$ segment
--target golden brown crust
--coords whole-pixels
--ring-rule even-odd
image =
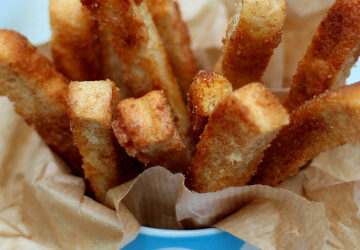
[[[149,13],[146,2],[142,1],[126,0],[107,0],[103,1],[97,0],[82,0],[82,3],[90,9],[93,15],[99,23],[100,34],[103,32],[108,32],[110,41],[121,63],[120,71],[122,84],[129,86],[131,94],[137,97],[157,88],[163,90],[176,117],[177,124],[183,134],[187,134],[189,127],[189,119],[185,104],[179,87],[169,65],[166,53],[150,13]]]
[[[196,148],[196,152],[191,164],[187,178],[187,185],[192,189],[198,192],[211,192],[220,190],[229,187],[246,185],[250,180],[251,176],[255,173],[257,165],[261,161],[264,151],[275,137],[282,126],[288,123],[288,115],[285,108],[283,108],[279,100],[263,85],[259,83],[251,83],[235,91],[228,97],[218,104],[216,108],[211,115],[199,142]]]
[[[240,2],[239,6],[235,14],[231,19],[227,29],[227,34],[223,41],[224,46],[221,64],[221,72],[233,85],[234,89],[242,86],[248,83],[260,80],[266,68],[274,49],[278,46],[281,40],[282,31],[285,20],[285,13],[286,5],[284,0],[272,0],[268,1],[256,0],[245,0]]]
[[[189,91],[188,108],[190,112],[191,116],[191,130],[194,136],[196,141],[198,141],[199,137],[203,131],[209,117],[219,102],[220,102],[227,96],[231,94],[232,90],[232,86],[230,82],[224,77],[218,73],[212,72],[200,71],[195,77],[193,82],[190,86]]]
[[[85,178],[89,180],[90,185],[97,199],[102,202],[105,200],[105,194],[111,188],[119,184],[120,172],[120,168],[118,168],[120,161],[119,155],[117,155],[116,145],[117,143],[111,128],[111,123],[113,119],[113,101],[119,100],[115,97],[113,100],[113,96],[118,96],[117,90],[113,82],[109,81],[79,82],[71,82],[69,89],[69,109],[71,130],[74,136],[74,140],[83,158],[83,166]]]
[[[180,87],[184,98],[185,98],[192,80],[196,73],[196,62],[191,47],[190,37],[187,26],[181,16],[181,13],[178,4],[173,0],[148,0],[148,6],[153,18],[160,36],[162,40],[169,59],[170,64],[178,81]]]
[[[299,64],[295,75],[291,84],[291,89],[285,100],[284,105],[288,110],[293,110],[314,96],[322,93],[328,89],[343,85],[350,72],[350,70],[360,54],[360,0],[338,0],[328,12],[328,14],[319,26],[317,31],[312,40],[311,44],[308,48],[305,55]]]
[[[147,166],[161,165],[174,172],[186,172],[187,166],[189,156],[182,137],[179,132],[173,120],[173,116],[170,108],[166,100],[162,91],[153,91],[138,99],[131,98],[121,101],[118,106],[118,118],[112,125],[114,132],[120,145],[125,148],[126,152],[131,156],[137,158]]]
[[[96,33],[96,25],[94,20],[92,20],[90,11],[83,6],[79,0],[51,0],[49,8],[51,29],[52,29],[52,39],[51,43],[53,59],[55,64],[56,69],[72,80],[84,81],[85,80],[97,80],[103,78],[101,70],[99,44]]]
[[[346,143],[354,143],[360,141],[360,83],[349,86],[345,86],[332,91],[329,91],[307,102],[292,113],[290,117],[290,124],[284,127],[268,149],[265,151],[262,163],[258,166],[258,171],[250,183],[259,184],[275,185],[298,172],[301,167],[305,165],[308,161],[322,152]]]
[[[67,100],[68,90],[67,79],[56,71],[53,64],[45,57],[38,52],[36,48],[29,43],[27,39],[15,31],[5,30],[0,30],[0,95],[7,95],[10,100],[14,102],[15,106],[16,112],[25,118],[26,122],[30,125],[34,125],[36,130],[42,138],[48,145],[71,165],[77,174],[81,174],[81,157],[73,141],[72,133],[70,131],[67,110]]]
[[[284,63],[283,72],[283,80],[282,87],[290,87],[293,77],[295,74],[299,63],[304,56],[309,45],[311,44],[312,38],[316,32],[319,25],[326,15],[328,10],[332,5],[331,1],[326,1],[327,4],[331,3],[329,7],[315,13],[299,17],[295,15],[291,14],[289,15],[285,22],[281,45],[283,46],[283,65]],[[306,2],[301,1],[297,1],[300,5]],[[297,8],[300,12],[303,8],[303,5],[301,8]],[[288,3],[288,8],[291,8]]]
[[[102,71],[105,79],[109,79],[115,82],[116,86],[120,89],[120,93],[122,98],[127,98],[132,96],[130,90],[128,86],[122,82],[122,73],[120,69],[122,68],[122,63],[116,54],[112,45],[111,45],[109,32],[102,30],[97,30],[100,47],[101,61]]]

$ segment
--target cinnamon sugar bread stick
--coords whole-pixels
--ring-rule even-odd
[[[329,89],[341,86],[345,84],[345,80],[349,76],[351,68],[357,60],[360,54],[360,0],[337,0],[333,6],[329,10],[326,16],[319,26],[306,53],[298,65],[297,71],[292,81],[290,91],[284,102],[284,106],[290,111],[294,110],[308,100],[314,96],[322,93]]]
[[[85,177],[89,183],[97,199],[103,202],[107,191],[120,183],[121,170],[119,165],[121,162],[121,158],[115,137],[111,128],[111,123],[113,119],[113,109],[120,100],[120,93],[113,82],[108,81],[78,82],[71,82],[69,89],[69,109],[71,129],[74,136],[74,140],[83,158],[83,166]]]
[[[189,127],[189,118],[185,104],[178,84],[173,74],[162,42],[150,13],[148,9],[146,1],[142,0],[82,0],[82,3],[89,9],[98,22],[100,32],[106,32],[113,47],[117,55],[121,62],[120,70],[122,83],[129,87],[132,96],[139,97],[155,89],[159,89],[163,90],[175,115],[177,124],[183,134],[187,134]]]
[[[325,93],[307,102],[294,111],[290,117],[290,124],[282,128],[277,137],[271,144],[271,146],[265,151],[263,160],[259,166],[256,174],[252,180],[252,184],[258,184],[275,185],[289,177],[297,174],[302,166],[322,152],[346,143],[355,143],[360,141],[360,83],[349,86],[345,86]]]
[[[49,7],[50,22],[52,31],[52,37],[51,46],[53,59],[57,70],[62,73],[71,80],[85,81],[83,80],[98,80],[103,78],[101,67],[99,44],[97,37],[97,30],[95,21],[91,18],[91,12],[81,4],[80,0],[51,0]]]
[[[220,71],[233,85],[234,89],[236,89],[251,82],[260,81],[269,61],[274,49],[278,46],[281,40],[281,36],[285,19],[285,15],[286,5],[284,0],[269,0],[265,1],[259,0],[244,0],[239,2],[235,14],[231,19],[227,29],[225,37],[223,40],[224,45],[222,57],[216,66],[216,71]]]
[[[5,95],[14,103],[16,112],[25,118],[26,122],[34,127],[38,133],[49,146],[72,166],[75,174],[81,174],[81,157],[77,148],[73,142],[73,137],[69,127],[68,108],[67,104],[68,88],[67,79],[55,70],[54,65],[33,46],[29,42],[25,37],[14,31],[6,30],[0,30],[0,95]]]
[[[165,167],[174,172],[181,172],[185,173],[188,167],[190,154],[185,145],[184,139],[178,130],[173,119],[174,118],[169,105],[162,91],[153,91],[140,98],[132,98],[126,99],[120,102],[117,108],[118,116],[117,120],[113,122],[112,126],[119,143],[126,151],[130,156],[135,157],[148,166],[160,165]]]
[[[191,122],[191,130],[196,142],[198,141],[200,136],[204,129],[209,117],[219,103],[225,98],[232,93],[232,85],[226,78],[219,74],[214,72],[209,73],[205,71],[201,71],[195,76],[194,80],[189,89],[188,108],[190,112]]]
[[[196,73],[196,62],[191,48],[189,32],[186,24],[182,18],[179,7],[176,1],[172,0],[148,0],[148,6],[160,36],[163,42],[164,46],[169,58],[169,62],[177,79],[184,98],[185,98],[192,80]]]
[[[263,85],[259,83],[251,83],[235,91],[221,102],[217,106],[211,115],[199,142],[187,176],[187,185],[197,192],[212,192],[224,189],[228,187],[246,185],[256,171],[257,167],[263,156],[263,151],[269,146],[271,141],[275,138],[282,126],[288,124],[288,115],[285,108],[283,108],[279,100]]]

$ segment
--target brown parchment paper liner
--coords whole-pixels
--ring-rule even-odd
[[[64,163],[51,153],[47,146],[42,142],[34,130],[26,125],[24,121],[16,115],[10,102],[4,97],[0,97],[1,134],[0,135],[1,149],[0,159],[1,163],[0,186],[0,248],[13,249],[39,249],[43,247],[69,249],[76,247],[80,249],[116,249],[126,244],[135,238],[139,229],[139,224],[130,212],[122,205],[118,206],[116,212],[115,211],[96,202],[88,197],[84,196],[85,188],[84,182],[81,178],[70,175],[68,167]]]
[[[154,167],[142,173],[139,177],[108,192],[105,207],[84,195],[84,181],[80,178],[70,175],[67,166],[50,151],[33,130],[15,113],[11,104],[4,96],[0,99],[0,249],[70,249],[74,248],[87,249],[115,249],[123,246],[136,237],[139,230],[139,224],[161,228],[181,229],[214,226],[222,229],[254,245],[264,249],[353,249],[359,246],[360,226],[359,209],[360,145],[340,147],[321,155],[295,177],[291,178],[275,188],[260,185],[254,186],[231,188],[216,193],[202,194],[192,193],[184,187],[184,177],[179,174],[173,174],[160,167]],[[232,0],[179,0],[185,18],[189,24],[195,52],[199,60],[199,67],[210,69],[220,53],[221,39],[225,31],[228,19],[234,9]],[[289,57],[287,52],[291,41],[296,41],[293,34],[288,42],[284,41],[276,51],[263,78],[264,82],[270,87],[279,89],[286,85],[287,67],[297,63],[298,56]],[[333,1],[304,1],[288,0],[290,20],[304,20],[308,17],[320,21],[323,14]],[[308,34],[298,36],[298,41],[305,41],[312,35]],[[317,2],[316,11],[310,11],[306,6]],[[293,26],[289,25],[284,34],[293,32]],[[284,89],[276,92],[284,94]]]
[[[298,195],[282,189],[259,186],[232,188],[212,194],[202,194],[192,193],[184,187],[184,177],[180,174],[173,174],[161,167],[155,167],[146,171],[136,179],[109,191],[106,203],[117,212],[84,196],[84,183],[82,179],[70,175],[67,167],[58,158],[54,156],[33,130],[26,125],[22,119],[15,114],[12,105],[5,97],[0,97],[1,117],[6,117],[0,124],[3,132],[0,136],[3,150],[1,156],[1,191],[0,234],[1,244],[7,244],[12,248],[30,247],[28,246],[69,249],[75,246],[88,249],[96,248],[115,249],[126,244],[135,237],[140,226],[128,210],[129,209],[142,224],[155,227],[180,229],[182,228],[210,226],[220,218],[236,210],[241,211],[248,220],[254,219],[253,231],[245,225],[244,231],[259,235],[259,227],[284,229],[285,225],[300,233],[290,239],[302,242],[307,246],[319,242],[324,245],[327,232],[326,218],[321,204],[308,201]],[[262,236],[266,245],[257,242],[238,231],[232,231],[231,227],[227,227],[229,219],[219,222],[218,226],[260,247],[276,246],[275,242],[268,241]],[[287,240],[292,231],[286,230],[281,233],[283,239]],[[275,241],[277,230],[265,233]],[[256,216],[264,216],[260,223],[256,223]],[[245,222],[234,218],[235,223]],[[268,206],[273,209],[263,209]],[[231,216],[238,216],[238,212]],[[282,219],[287,215],[287,220]]]

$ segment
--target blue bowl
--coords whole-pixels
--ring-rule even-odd
[[[150,250],[160,249],[165,250],[173,249],[184,250],[190,249],[199,250],[205,249],[209,250],[228,249],[241,249],[245,245],[250,246],[243,241],[226,232],[214,228],[191,230],[176,230],[158,229],[146,227],[141,227],[139,234],[135,240],[123,248],[123,250],[143,249]]]

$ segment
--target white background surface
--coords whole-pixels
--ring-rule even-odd
[[[48,6],[48,0],[0,0],[0,29],[12,29],[18,31],[27,37],[32,43],[37,44],[43,43],[49,40],[51,35],[50,27],[49,23]]]

